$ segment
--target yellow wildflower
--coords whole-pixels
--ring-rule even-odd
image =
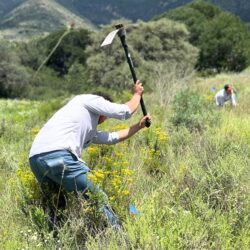
[[[37,133],[38,135],[39,129],[35,128],[32,128],[31,131],[33,135],[33,137],[36,137]]]
[[[98,155],[100,151],[100,149],[96,146],[90,146],[87,150],[87,152],[91,155]]]
[[[132,175],[133,171],[134,170],[127,169],[123,169],[122,172],[124,175]]]
[[[115,128],[114,126],[112,130],[115,131],[117,131],[128,128],[128,125],[126,124],[118,124],[120,125],[116,125]]]
[[[127,190],[125,190],[121,193],[125,196],[128,196],[129,195],[129,191]]]

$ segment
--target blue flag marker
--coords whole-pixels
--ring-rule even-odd
[[[135,215],[140,215],[140,213],[135,207],[133,204],[130,204],[129,207],[129,212]]]

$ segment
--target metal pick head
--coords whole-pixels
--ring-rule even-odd
[[[125,30],[123,24],[119,24],[115,26],[116,30],[113,31],[108,34],[104,40],[101,45],[101,47],[105,47],[104,46],[112,44],[113,41],[117,33],[118,33],[119,38],[120,37],[124,35],[125,35]]]
[[[118,33],[119,29],[117,30],[115,30],[109,33],[104,40],[101,45],[101,47],[105,47],[104,46],[112,44],[113,40],[117,33]]]

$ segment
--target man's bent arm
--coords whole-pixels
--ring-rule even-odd
[[[151,120],[151,117],[148,115],[145,116],[140,120],[141,121],[137,123],[128,128],[118,131],[117,132],[119,138],[119,142],[123,141],[129,138],[139,131],[141,129],[145,127],[145,123],[147,119]]]

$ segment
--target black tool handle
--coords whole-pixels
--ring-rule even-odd
[[[127,61],[129,65],[129,66],[132,76],[134,83],[138,82],[137,81],[137,79],[134,67],[131,56],[128,50],[128,47],[126,41],[126,37],[125,30],[123,26],[124,25],[117,25],[116,28],[119,28],[118,35],[120,38],[122,45],[124,49]],[[142,97],[141,96],[140,102],[141,108],[144,116],[148,115],[147,114],[147,111]],[[145,123],[146,128],[147,127],[150,127],[151,123],[149,119],[147,119]]]

